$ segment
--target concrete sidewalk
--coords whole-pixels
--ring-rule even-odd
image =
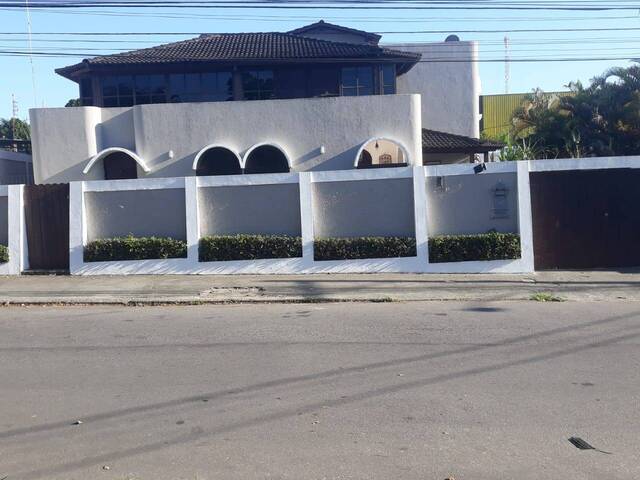
[[[0,303],[7,305],[16,304],[124,304],[310,302],[371,301],[434,301],[438,300],[501,301],[527,300],[539,292],[551,293],[568,301],[640,300],[640,270],[620,272],[547,272],[528,275],[450,275],[380,274],[358,275],[275,275],[261,276],[247,275],[225,276],[95,276],[91,277],[41,276],[0,277]]]

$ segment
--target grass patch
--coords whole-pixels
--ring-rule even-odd
[[[542,302],[564,302],[565,299],[552,293],[546,292],[540,292],[533,294],[530,298],[531,301]]]
[[[117,261],[134,260],[165,259],[172,258],[186,258],[187,254],[187,246],[185,241],[175,239],[166,237],[135,237],[131,235],[124,237],[120,237],[96,240],[85,246],[84,253],[85,262]]]
[[[7,263],[9,260],[9,254],[8,249],[5,245],[0,245],[0,264],[3,263]]]
[[[293,258],[302,257],[302,237],[279,235],[230,235],[228,236],[208,236],[201,239],[199,245],[199,262],[264,259]]]
[[[466,235],[450,235],[434,237],[429,239],[429,259],[430,263],[501,260],[517,259],[521,257],[520,239],[519,234],[490,232],[482,234]]]

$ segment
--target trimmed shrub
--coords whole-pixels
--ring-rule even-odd
[[[185,258],[187,255],[187,246],[185,241],[170,238],[152,237],[136,237],[129,235],[130,236],[96,240],[85,246],[84,253],[85,262],[115,261],[134,260],[160,259],[175,258]]]
[[[416,255],[416,242],[414,237],[352,237],[350,238],[323,238],[314,240],[314,258],[318,261],[356,259],[383,258],[410,257]]]
[[[298,237],[281,235],[252,235],[241,234],[237,235],[220,235],[203,237],[199,244],[199,262],[242,260],[288,258],[302,257],[302,238]]]
[[[9,260],[9,254],[8,249],[5,245],[0,245],[0,263],[7,263]]]
[[[520,242],[519,234],[507,233],[498,233],[493,232],[484,234],[464,235],[451,235],[429,238],[429,262],[434,263],[472,261],[500,260],[516,259],[521,257]]]

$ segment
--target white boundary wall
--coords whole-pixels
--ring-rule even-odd
[[[486,164],[487,170],[479,175],[490,175],[494,173],[516,173],[518,181],[518,219],[521,242],[521,259],[511,260],[444,263],[428,263],[428,237],[426,177],[461,175],[475,175],[472,164],[384,169],[331,171],[210,177],[165,178],[113,181],[72,182],[70,188],[70,271],[74,275],[157,274],[233,274],[382,273],[528,273],[534,270],[532,222],[529,172],[623,168],[640,168],[640,157],[609,157],[601,158],[524,161]],[[413,178],[415,226],[417,250],[416,257],[400,258],[332,261],[314,261],[313,242],[314,237],[312,183],[321,182],[360,181],[402,178]],[[198,263],[198,245],[200,234],[197,188],[202,187],[259,185],[299,183],[303,254],[302,258]],[[84,199],[84,192],[108,191],[148,190],[155,189],[183,189],[185,194],[188,258],[178,259],[84,263],[83,249],[87,242],[87,223]],[[22,186],[0,187],[0,195],[9,195],[10,252],[17,251],[10,263],[0,267],[0,274],[18,273],[26,267],[26,248],[22,200]]]
[[[528,183],[528,163],[517,163],[488,164],[484,175],[507,172],[517,173],[519,177],[519,208],[518,215],[523,246],[521,258],[516,260],[443,263],[430,264],[428,260],[428,237],[426,176],[474,175],[473,164],[431,167],[412,167],[388,169],[353,170],[253,175],[107,181],[73,182],[70,189],[70,272],[76,275],[155,274],[253,274],[362,273],[382,272],[391,273],[425,273],[432,272],[479,273],[483,272],[506,273],[521,273],[533,271],[533,259],[531,217]],[[413,178],[414,215],[417,249],[416,257],[330,261],[314,261],[314,236],[312,184],[323,182],[359,181]],[[198,262],[198,247],[200,232],[197,191],[201,187],[267,185],[268,184],[299,184],[303,254],[301,258],[213,262]],[[84,197],[84,192],[140,190],[181,188],[185,193],[187,244],[187,258],[137,261],[83,262],[83,249],[87,242],[87,222]]]
[[[8,198],[8,240],[9,262],[0,264],[0,275],[18,275],[28,267],[28,257],[26,237],[26,229],[24,220],[23,185],[0,186],[0,197],[4,196]]]

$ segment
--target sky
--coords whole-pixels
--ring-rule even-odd
[[[441,31],[445,33],[392,33],[383,35],[382,43],[442,41],[450,33],[456,33],[463,40],[475,40],[479,42],[482,89],[483,94],[505,93],[505,35],[509,38],[510,57],[508,90],[512,93],[529,92],[535,88],[551,91],[562,90],[571,81],[579,80],[585,83],[614,65],[627,66],[635,55],[640,56],[640,2],[627,2],[638,10],[587,11],[468,10],[410,10],[373,8],[364,10],[326,9],[283,10],[269,9],[185,9],[165,8],[139,9],[110,7],[101,9],[30,9],[33,51],[79,56],[48,57],[17,55],[8,52],[28,52],[28,17],[25,9],[0,8],[0,118],[9,118],[12,113],[12,94],[17,102],[19,118],[27,118],[29,107],[59,107],[78,95],[77,85],[55,74],[54,69],[79,62],[84,57],[136,49],[188,38],[196,35],[98,36],[95,32],[188,32],[199,33],[287,31],[321,19],[342,25],[374,32]],[[544,29],[610,29],[605,31],[548,32]],[[515,59],[564,59],[556,62],[520,62]],[[60,32],[88,32],[88,36],[63,36]],[[607,58],[599,61],[569,61],[570,58]],[[534,30],[530,32],[505,33],[507,30]]]

